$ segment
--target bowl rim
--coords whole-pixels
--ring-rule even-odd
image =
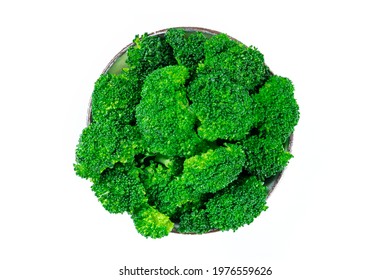
[[[182,29],[188,32],[201,32],[204,34],[212,35],[211,36],[220,34],[224,32],[222,32],[207,28],[199,27],[179,26],[177,27],[171,27],[148,33],[147,32],[148,36],[161,36],[165,34],[169,29]],[[117,53],[104,68],[101,74],[102,75],[107,73],[118,59],[125,54],[130,47],[134,45],[134,43],[130,42]],[[266,200],[268,200],[271,195],[281,179],[283,174],[287,168],[287,165],[282,171],[271,177],[270,183],[270,187],[267,186],[268,194]],[[292,133],[287,140],[285,144],[285,150],[292,153],[292,149],[294,137],[294,133]],[[86,123],[88,126],[92,121],[92,93],[89,102]],[[176,226],[172,228],[171,232],[179,234],[190,235],[198,235],[198,233],[183,233],[176,230]],[[202,234],[218,232],[222,230],[216,229],[211,229],[211,230]],[[224,33],[231,39],[236,41],[242,44],[242,42],[229,35]]]

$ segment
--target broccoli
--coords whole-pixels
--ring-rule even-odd
[[[139,102],[140,98],[140,91],[137,77],[130,73],[129,73],[127,69],[118,75],[108,74],[103,74],[96,82],[94,91],[92,95],[92,122],[99,122],[104,121],[108,118],[124,124],[135,124],[135,107]]]
[[[292,154],[285,150],[282,141],[276,141],[270,137],[264,138],[254,135],[243,141],[242,147],[246,155],[245,168],[250,174],[255,175],[262,181],[276,174],[281,171],[287,166],[288,162],[292,157]]]
[[[244,180],[240,179],[234,182],[225,188],[217,192],[214,197],[210,198],[205,204],[205,208],[186,213],[181,216],[179,232],[188,233],[188,232],[201,233],[207,232],[213,229],[224,230],[237,230],[238,228],[250,223],[264,211],[268,208],[266,205],[266,199],[268,195],[268,190],[256,177],[252,176]]]
[[[267,209],[266,200],[269,194],[268,184],[283,171],[293,156],[286,147],[299,119],[299,108],[294,96],[294,87],[289,79],[275,75],[264,62],[263,54],[254,47],[248,47],[223,34],[213,35],[176,29],[168,29],[165,34],[136,36],[128,50],[126,62],[121,61],[122,72],[115,74],[104,73],[97,79],[92,95],[88,126],[82,131],[76,148],[75,171],[78,176],[92,181],[91,188],[104,209],[111,213],[130,215],[137,231],[145,237],[156,238],[164,237],[172,231],[201,234],[215,230],[235,230],[251,222]]]
[[[227,144],[226,147],[220,147],[214,150],[210,150],[200,155],[196,155],[184,161],[182,177],[185,184],[192,187],[195,193],[203,194],[206,193],[213,193],[223,188],[236,179],[241,172],[245,159],[245,155],[241,148],[235,145]]]
[[[201,63],[197,69],[197,75],[191,83],[189,87],[188,97],[192,101],[191,108],[195,113],[201,124],[198,128],[198,133],[201,137],[210,141],[214,141],[218,139],[233,140],[240,140],[245,138],[258,121],[258,117],[251,108],[255,107],[254,101],[251,95],[260,84],[270,76],[270,72],[264,63],[263,55],[256,49],[251,47],[247,47],[242,44],[232,40],[224,34],[219,34],[211,38],[204,43],[205,55],[205,61]]]
[[[148,199],[146,195],[145,189],[140,179],[140,170],[131,164],[124,164],[118,163],[111,169],[106,169],[102,174],[98,181],[92,187],[93,190],[105,209],[111,213],[122,213],[126,212],[132,215],[132,218],[137,229],[140,233],[146,237],[158,238],[167,235],[172,229],[174,224],[170,221],[168,217],[158,211],[148,204]]]
[[[136,109],[136,117],[138,126],[146,145],[151,153],[159,153],[168,156],[190,156],[194,153],[201,141],[194,129],[196,119],[194,114],[190,111],[186,93],[185,82],[189,75],[188,70],[183,66],[168,66],[155,71],[148,76],[144,83],[141,94],[142,98]]]
[[[205,58],[204,62],[197,70],[199,75],[208,75],[213,73],[222,78],[228,79],[232,82],[241,86],[248,91],[254,90],[261,82],[268,73],[264,61],[263,54],[254,47],[247,47],[241,43],[236,42],[232,40],[225,34],[218,34],[205,42]]]
[[[256,121],[255,116],[252,112],[253,101],[247,90],[239,84],[234,83],[223,76],[217,76],[211,75],[201,75],[192,82],[189,87],[188,97],[192,101],[191,108],[196,115],[200,122],[197,131],[200,137],[210,141],[214,141],[218,139],[233,140],[239,140],[245,138]]]
[[[170,233],[174,226],[174,222],[170,221],[169,217],[157,211],[155,208],[148,206],[149,207],[140,208],[140,210],[133,214],[132,218],[137,231],[145,237],[158,238],[164,237]]]
[[[187,203],[194,202],[198,202],[201,198],[203,194],[209,193],[213,193],[225,187],[231,182],[235,180],[241,172],[245,161],[245,155],[240,147],[233,145],[228,145],[225,147],[220,147],[214,150],[210,150],[205,153],[191,157],[184,161],[182,174],[174,179],[171,183],[160,189],[158,198],[159,204],[157,207],[160,211],[169,215],[173,215],[177,209]]]
[[[180,223],[180,225],[177,230],[181,233],[195,233],[200,234],[209,232],[213,228],[210,223],[210,218],[209,220],[208,214],[206,210],[201,208],[202,209],[196,209],[193,211],[185,212],[181,215],[179,225]]]
[[[149,199],[151,205],[157,205],[159,201],[158,197],[160,193],[166,191],[170,182],[175,178],[175,176],[179,175],[182,169],[182,160],[178,158],[171,158],[173,159],[166,158],[158,154],[154,159],[150,161],[150,166],[145,167],[141,177],[145,186],[146,192]]]
[[[204,34],[200,32],[195,32],[188,35],[184,30],[180,29],[169,29],[165,35],[166,40],[169,45],[173,48],[173,52],[178,64],[186,67],[192,75],[196,70],[199,63],[203,61],[205,56],[204,51],[204,43],[206,42],[206,38]]]
[[[240,227],[246,224],[249,224],[264,211],[268,208],[266,205],[266,199],[268,195],[268,190],[263,184],[254,177],[250,177],[245,180],[239,180],[233,183],[228,187],[220,191],[211,199],[207,202],[206,207],[211,227],[222,230],[229,230],[231,229],[236,230]]]
[[[141,137],[137,126],[123,125],[112,120],[108,120],[105,122],[94,122],[84,129],[80,137],[76,152],[76,163],[74,167],[77,175],[83,178],[90,179],[93,181],[99,179],[100,175],[105,169],[113,167],[116,163],[120,162],[124,163],[134,161],[135,156],[143,151]]]
[[[164,37],[156,36],[151,36],[146,33],[140,37],[141,36],[136,36],[133,41],[133,45],[128,49],[127,54],[127,58],[126,62],[129,69],[129,72],[134,74],[140,81],[141,85],[146,76],[155,70],[169,65],[173,65],[177,64],[174,56],[172,47],[167,43]]]
[[[299,120],[299,108],[294,96],[294,88],[292,83],[289,79],[278,76],[273,76],[260,88],[259,93],[253,96],[255,106],[263,116],[262,115],[262,120],[258,126],[259,130],[266,137],[270,137],[285,142],[292,133]]]
[[[128,163],[124,164],[118,163],[112,168],[106,169],[101,175],[99,179],[92,187],[92,189],[100,202],[107,211],[111,213],[122,213],[126,212],[133,213],[139,206],[147,203],[147,196],[146,198],[144,187],[141,182],[139,176],[140,170],[133,165]]]

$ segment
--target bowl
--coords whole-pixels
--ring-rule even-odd
[[[127,50],[135,43],[131,42],[120,50],[110,61],[104,69],[103,68],[102,74],[110,73],[111,74],[119,74],[122,70],[122,69],[127,67],[126,61],[127,55]],[[273,192],[280,180],[283,174],[284,170],[271,177],[266,179],[264,183],[268,190],[268,199]],[[172,27],[183,29],[188,33],[199,32],[203,33],[207,37],[223,33],[218,31],[205,28],[197,27]],[[292,134],[284,144],[285,151],[291,152],[293,143],[293,134]],[[89,102],[87,117],[87,125],[91,124],[92,118],[92,96]],[[170,28],[160,30],[153,32],[147,34],[150,36],[163,36]],[[177,231],[176,229],[178,225],[176,223],[175,226],[172,230],[173,233],[186,234],[193,234],[191,233],[182,233]],[[219,232],[218,228],[210,231],[207,233]],[[240,41],[232,37],[227,34],[230,38],[240,43]]]

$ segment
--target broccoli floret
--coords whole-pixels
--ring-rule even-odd
[[[169,184],[164,186],[160,186],[159,190],[156,197],[156,209],[165,214],[171,217],[176,213],[180,207],[194,199],[198,199],[193,196],[193,189],[185,184],[182,177],[175,177]]]
[[[223,188],[236,179],[241,172],[245,161],[245,155],[241,148],[235,145],[228,145],[225,147],[221,147],[214,150],[210,150],[203,154],[194,156],[185,160],[183,166],[183,171],[180,177],[175,178],[168,186],[160,189],[157,198],[158,203],[157,208],[162,212],[170,216],[177,212],[179,208],[188,203],[193,203],[197,204],[201,199],[203,194],[210,193],[214,193]]]
[[[148,207],[141,208],[136,212],[132,216],[133,221],[136,228],[139,233],[146,237],[156,238],[160,238],[168,235],[174,227],[174,223],[170,221],[169,217],[161,213],[151,206],[146,206]]]
[[[200,234],[208,232],[212,229],[208,215],[207,211],[205,209],[201,209],[199,210],[195,210],[191,212],[183,214],[180,218],[180,222],[177,231],[183,233],[195,233]]]
[[[241,172],[245,159],[245,155],[241,148],[237,145],[227,144],[226,147],[221,147],[190,158],[184,161],[182,177],[186,185],[191,186],[196,194],[213,193],[223,188],[236,179]]]
[[[183,29],[169,29],[165,35],[166,41],[170,44],[173,49],[173,52],[178,64],[187,67],[190,73],[193,74],[198,66],[199,63],[203,61],[205,56],[204,51],[204,43],[206,42],[206,38],[204,34],[200,32],[195,32],[188,35]]]
[[[287,166],[288,162],[292,157],[292,154],[285,150],[282,142],[268,137],[263,139],[255,135],[243,141],[242,147],[246,155],[245,168],[250,174],[255,175],[262,181],[276,174],[281,171]]]
[[[104,122],[94,122],[84,129],[80,137],[76,150],[76,163],[73,165],[77,175],[83,178],[90,179],[95,182],[106,168],[111,168],[118,162],[124,163],[133,161],[135,155],[143,151],[139,132],[137,127],[129,125],[122,125],[113,121],[108,121]]]
[[[111,213],[125,213],[123,212],[133,213],[135,209],[147,203],[147,198],[145,195],[145,191],[139,177],[140,170],[131,164],[126,164],[118,163],[112,168],[106,169],[101,175],[99,179],[92,187],[92,189],[105,209]]]
[[[209,220],[211,228],[219,229],[223,231],[230,230],[236,230],[240,227],[252,223],[255,218],[259,216],[261,212],[267,209],[266,203],[266,199],[268,195],[268,190],[264,185],[253,176],[248,178],[245,180],[239,180],[219,192],[206,203],[206,210]]]
[[[205,42],[205,53],[206,55],[204,64],[199,66],[198,71],[198,75],[216,73],[221,77],[228,79],[232,82],[241,86],[248,91],[254,90],[262,81],[267,73],[263,55],[254,47],[247,47],[241,43],[231,40],[226,34],[220,34],[210,38],[209,40]],[[225,80],[218,81],[223,84]]]
[[[187,157],[192,155],[196,150],[201,141],[194,130],[195,120],[195,115],[189,110],[189,103],[186,97],[186,89],[184,85],[189,74],[187,69],[183,66],[168,66],[155,71],[147,77],[143,86],[141,94],[142,98],[136,109],[136,115],[137,123],[145,143],[151,153],[159,153],[168,156],[182,156]]]
[[[126,212],[130,214],[139,233],[147,237],[156,238],[160,238],[167,235],[172,229],[174,225],[167,216],[159,212],[148,204],[148,200],[145,189],[140,179],[140,170],[131,164],[124,164],[118,163],[111,169],[106,169],[102,174],[98,181],[92,187],[92,189],[105,209],[111,213],[122,213]]]
[[[176,64],[176,61],[173,55],[173,50],[170,45],[166,42],[165,38],[161,36],[151,36],[146,33],[140,37],[137,35],[133,41],[133,46],[129,47],[127,54],[127,58],[126,62],[129,67],[129,72],[134,73],[138,78],[141,84],[146,77],[146,76],[155,70],[167,66]]]
[[[108,119],[114,120],[117,122],[122,122],[125,124],[135,123],[135,106],[139,103],[140,97],[140,91],[137,78],[133,75],[125,71],[118,75],[108,74],[102,74],[100,78],[96,81],[94,91],[92,95],[92,122],[104,122]]]
[[[197,132],[200,137],[210,141],[214,141],[218,139],[233,140],[239,140],[244,138],[249,132],[256,120],[256,116],[252,113],[253,101],[247,90],[243,87],[222,76],[217,76],[211,75],[201,75],[192,82],[189,87],[188,97],[192,101],[191,108],[196,115],[200,122]]]
[[[165,157],[161,155],[157,155],[153,161],[151,161],[149,166],[145,168],[141,176],[149,201],[150,205],[155,206],[158,202],[158,196],[161,192],[165,191],[168,185],[174,178],[177,175],[181,172],[182,168],[182,161],[178,158],[174,158],[170,159]]]
[[[250,94],[263,83],[266,78],[270,75],[269,69],[265,66],[263,56],[257,49],[249,47],[237,42],[233,41],[223,33],[210,38],[205,43],[205,58],[204,63],[199,65],[195,79],[190,83],[188,97],[192,101],[191,108],[194,112],[199,120],[200,124],[198,128],[198,133],[201,138],[211,141],[219,139],[232,140],[239,140],[244,139],[254,125],[259,122],[259,116],[253,112],[254,103]]]
[[[205,42],[204,51],[205,49],[205,56],[209,58],[214,58],[212,57],[217,56],[222,53],[227,51],[228,50],[237,46],[238,45],[243,45],[240,43],[235,41],[230,38],[225,34],[221,33],[213,36]]]
[[[268,195],[268,189],[253,176],[245,179],[240,179],[234,182],[227,187],[217,192],[214,197],[210,198],[205,204],[204,208],[198,209],[185,213],[180,218],[180,222],[177,231],[184,233],[204,233],[216,229],[224,231],[229,230],[236,230],[243,225],[252,223],[255,218],[259,216],[261,212],[267,210],[266,199]]]
[[[254,95],[253,97],[256,108],[258,108],[263,116],[262,120],[258,126],[260,132],[266,137],[270,137],[279,140],[284,143],[294,130],[294,128],[298,122],[299,118],[299,108],[294,96],[294,88],[292,83],[289,79],[278,76],[272,76],[260,89],[258,94]]]

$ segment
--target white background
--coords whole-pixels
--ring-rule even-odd
[[[384,1],[147,1],[2,1],[0,5],[0,86],[1,90],[0,117],[1,130],[0,161],[1,165],[0,238],[0,279],[131,279],[117,274],[122,266],[201,268],[210,270],[209,277],[167,277],[163,279],[227,279],[210,275],[213,266],[272,266],[273,275],[265,279],[390,279],[390,244],[389,239],[390,187],[388,173],[389,166],[389,112],[390,76],[389,9]],[[73,170],[74,152],[80,132],[84,128],[88,103],[94,82],[111,58],[136,35],[174,26],[200,26],[224,32],[247,44],[256,46],[263,52],[266,62],[275,73],[290,78],[295,84],[297,99],[301,108],[301,118],[295,132],[294,157],[277,188],[268,202],[269,208],[252,224],[236,231],[196,236],[174,235],[158,240],[145,239],[136,232],[128,215],[110,215],[99,205],[87,181],[75,176]],[[235,277],[231,279],[253,279],[249,277]],[[130,277],[134,279],[147,279],[151,277]]]

